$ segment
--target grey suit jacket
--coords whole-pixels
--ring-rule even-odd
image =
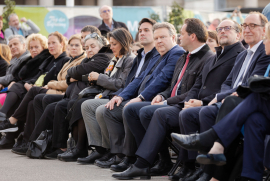
[[[6,74],[5,76],[0,77],[0,84],[1,84],[6,87],[6,86],[10,85],[9,84],[14,78],[12,74],[13,70],[17,67],[22,63],[25,61],[26,61],[31,58],[31,56],[29,52],[27,51],[18,58],[13,58],[10,62],[10,64],[7,69]]]
[[[128,53],[130,54],[125,55],[117,64],[116,66],[117,70],[115,74],[110,77],[109,76],[104,74],[100,74],[97,81],[97,85],[101,86],[105,89],[106,89],[102,94],[103,97],[110,95],[114,92],[115,92],[119,89],[124,87],[126,80],[132,66],[134,58],[137,57],[132,53]]]

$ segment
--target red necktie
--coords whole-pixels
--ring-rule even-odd
[[[189,62],[190,57],[190,53],[189,53],[186,58],[186,62],[182,70],[179,78],[172,91],[171,96],[171,97],[175,96],[175,92],[176,94],[177,87],[181,80],[185,72],[187,66]]]

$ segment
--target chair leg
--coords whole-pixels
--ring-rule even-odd
[[[171,147],[172,150],[178,155],[179,155],[179,149],[174,145],[170,139],[171,138],[166,137],[167,145],[168,143],[169,147]]]
[[[168,176],[170,176],[174,175],[175,172],[179,166],[180,166],[181,162],[180,160],[177,160],[173,167],[171,169],[169,173],[168,172]]]

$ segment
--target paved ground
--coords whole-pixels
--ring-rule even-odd
[[[72,162],[64,162],[56,160],[38,159],[31,159],[27,157],[14,154],[9,150],[0,150],[0,181],[85,181],[94,180],[99,181],[104,180],[102,181],[116,180],[111,177],[112,172],[108,169],[102,169],[93,165],[80,165],[76,163]],[[167,181],[169,177],[166,176],[162,177],[152,177],[152,180],[157,181]]]

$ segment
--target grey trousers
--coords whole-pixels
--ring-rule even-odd
[[[104,148],[110,148],[109,135],[106,124],[104,120],[103,113],[106,108],[105,109],[105,104],[109,102],[109,99],[91,99],[84,102],[83,103],[81,107],[83,118],[87,132],[88,142],[90,146],[100,146]]]

